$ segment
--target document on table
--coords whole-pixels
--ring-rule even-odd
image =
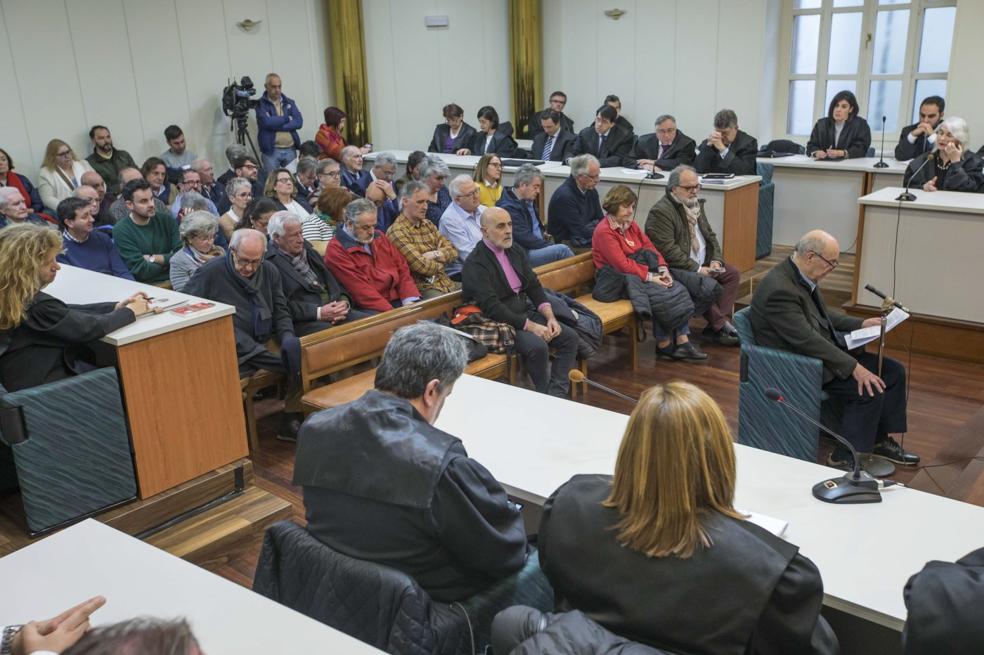
[[[788,526],[788,522],[777,518],[751,511],[735,508],[737,512],[743,515],[748,515],[747,521],[751,522],[779,537],[782,537]]]
[[[642,169],[634,169],[622,168],[621,171],[622,174],[642,179],[646,178],[649,174],[648,170]]]
[[[864,345],[878,338],[880,334],[880,326],[875,326],[857,329],[845,336],[847,348],[851,350]],[[896,307],[888,315],[886,321],[885,332],[887,333],[909,318],[909,314],[902,310]]]

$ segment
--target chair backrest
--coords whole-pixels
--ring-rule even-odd
[[[734,324],[739,334],[740,339],[742,343],[756,344],[750,320],[751,307],[745,307],[734,314]]]
[[[459,641],[467,631],[467,625],[449,622],[446,614],[442,616],[442,634],[438,634],[431,622],[435,608],[429,596],[410,576],[391,568],[346,556],[325,545],[299,525],[288,521],[274,523],[266,532],[254,579],[253,590],[258,593],[376,647],[391,652],[423,655],[445,650],[444,644]]]
[[[10,445],[29,530],[34,535],[66,524],[135,497],[136,485],[127,427],[116,370],[107,367],[43,385],[4,394],[0,398],[0,420],[3,440]]]
[[[546,288],[561,293],[570,293],[581,287],[591,283],[594,279],[595,270],[591,253],[587,252],[536,268],[536,272],[541,285]]]

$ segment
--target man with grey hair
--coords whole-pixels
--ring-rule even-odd
[[[594,229],[603,216],[599,194],[595,188],[600,178],[600,165],[598,159],[589,153],[572,158],[570,162],[571,173],[568,179],[555,191],[550,200],[548,210],[548,230],[555,240],[569,244],[575,251],[590,249]]]
[[[349,556],[391,567],[410,575],[438,603],[453,603],[475,596],[500,580],[538,561],[527,544],[521,514],[488,470],[469,456],[460,440],[432,426],[468,361],[462,338],[450,330],[432,323],[422,322],[396,330],[386,347],[375,375],[375,386],[358,400],[313,414],[301,427],[292,483],[302,487],[308,531],[327,546]]]
[[[511,219],[507,211],[499,207],[491,207],[483,213],[481,219],[483,237],[465,263],[462,273],[462,295],[465,301],[477,304],[486,318],[512,327],[515,331],[515,350],[524,363],[537,391],[564,398],[569,390],[568,374],[575,362],[578,344],[578,334],[570,327],[558,321],[524,250],[513,243]],[[556,355],[552,365],[549,358],[551,348]]]
[[[478,185],[469,174],[461,174],[452,179],[448,187],[452,201],[442,215],[439,224],[439,232],[449,240],[457,251],[457,258],[446,266],[446,270],[453,279],[460,279],[460,273],[464,262],[482,237],[480,218],[486,208],[480,204]]]
[[[737,115],[733,110],[723,109],[716,114],[713,121],[714,129],[711,133],[700,145],[693,165],[700,174],[709,174],[753,175],[756,173],[758,148],[756,139],[739,129]]]
[[[357,308],[375,313],[382,312],[418,301],[421,295],[414,282],[406,260],[381,231],[377,230],[377,207],[368,199],[357,199],[346,205],[342,228],[336,232],[326,248],[325,263],[330,271],[349,293],[352,300]]]
[[[542,189],[543,183],[543,175],[533,164],[524,164],[516,171],[513,187],[506,187],[496,206],[506,209],[512,220],[514,242],[526,249],[532,268],[573,256],[571,249],[563,244],[554,244],[547,240],[539,215],[536,201]]]
[[[318,192],[318,180],[317,176],[318,162],[316,158],[308,156],[302,156],[297,159],[296,172],[294,175],[294,183],[297,191],[295,200],[304,206],[309,213],[313,210],[313,206],[316,201]]]
[[[341,185],[361,197],[365,197],[365,190],[372,178],[368,171],[364,171],[364,157],[361,149],[354,146],[345,146],[341,152]]]
[[[302,236],[302,218],[286,211],[279,211],[272,215],[266,228],[270,241],[266,254],[266,260],[274,265],[280,272],[282,287],[294,325],[294,331],[299,336],[314,333],[348,321],[364,317],[369,314],[351,309],[351,299],[346,291],[328,270],[323,259],[317,252]]]
[[[300,423],[300,345],[295,335],[293,322],[283,290],[279,270],[275,265],[265,260],[267,236],[256,230],[244,228],[234,232],[226,255],[212,259],[198,269],[184,288],[183,293],[231,305],[235,308],[233,323],[240,376],[245,377],[263,369],[288,375],[288,393],[284,408],[285,414],[277,436],[285,440],[293,440]],[[272,340],[280,345],[280,354],[269,350],[266,344]]]
[[[738,269],[724,261],[721,246],[704,210],[704,199],[698,197],[700,189],[699,178],[695,170],[686,164],[673,169],[668,178],[664,196],[651,208],[645,224],[645,233],[663,256],[673,276],[689,290],[697,307],[707,307],[703,314],[708,323],[703,334],[706,339],[724,345],[739,345],[738,332],[729,320],[733,313],[740,277]],[[693,279],[693,274],[714,280],[717,287],[713,302],[708,306],[709,298],[701,298],[702,290],[709,286],[699,279]]]
[[[190,169],[198,173],[201,185],[201,193],[214,204],[219,214],[225,213],[229,210],[230,202],[226,194],[225,185],[216,180],[214,168],[210,160],[203,159],[196,159],[191,163]]]
[[[331,158],[326,158],[318,162],[317,169],[317,184],[319,193],[327,188],[340,186],[341,175],[339,162]]]
[[[27,205],[22,194],[13,187],[0,187],[0,228],[25,222],[55,227],[38,214],[34,213]]]
[[[839,242],[827,232],[815,230],[806,234],[798,241],[792,256],[772,269],[758,284],[752,298],[750,320],[757,344],[819,359],[823,364],[823,390],[843,408],[841,424],[830,428],[840,432],[860,452],[904,465],[918,465],[919,456],[904,449],[890,434],[907,432],[905,370],[897,361],[884,358],[880,376],[876,374],[879,365],[877,355],[863,351],[848,351],[843,335],[858,328],[878,326],[881,318],[859,319],[827,308],[818,285],[837,267],[840,250]],[[829,465],[846,466],[853,464],[850,451],[838,445],[828,458]]]
[[[655,122],[655,132],[641,136],[632,148],[629,157],[634,160],[637,168],[644,169],[651,172],[671,170],[682,164],[692,164],[696,154],[696,146],[695,141],[677,129],[676,119],[671,115],[665,114],[658,117]]]
[[[401,212],[386,233],[389,240],[405,258],[423,299],[427,299],[457,290],[461,285],[451,280],[445,269],[445,265],[457,259],[459,254],[448,238],[438,232],[438,228],[426,218],[429,189],[423,182],[411,181],[404,185],[401,195]]]
[[[189,211],[195,211],[199,207],[190,207],[189,202],[192,194],[205,201],[206,206],[202,207],[217,217],[219,213],[218,209],[214,203],[203,195],[200,174],[192,168],[188,168],[177,171],[177,184],[179,195],[175,198],[170,210],[172,217],[179,221],[183,211],[186,215]]]
[[[453,200],[444,182],[451,176],[448,166],[442,159],[435,155],[429,155],[423,159],[417,170],[419,181],[424,182],[430,188],[430,197],[428,201],[427,218],[437,226],[439,226],[441,218]]]

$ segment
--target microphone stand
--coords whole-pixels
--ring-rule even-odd
[[[894,200],[901,202],[914,201],[918,198],[914,194],[910,193],[909,189],[913,180],[918,174],[929,162],[934,160],[934,156],[931,152],[922,164],[916,169],[906,185],[903,194],[901,194]]]
[[[638,403],[638,399],[622,393],[616,390],[591,380],[585,376],[583,372],[577,369],[571,369],[568,374],[569,381],[573,384],[585,383],[589,386],[606,392],[621,399],[634,404]]]
[[[873,167],[877,169],[886,168],[890,165],[884,161],[885,128],[886,124],[886,120],[887,116],[883,115],[882,120],[882,128],[881,149],[879,162],[875,163]]]
[[[854,462],[852,471],[841,477],[824,480],[813,486],[812,493],[818,500],[835,504],[857,504],[882,502],[879,487],[879,481],[861,469],[861,462],[858,452],[848,440],[828,428],[785,400],[778,390],[766,389],[766,396],[832,436],[839,443],[850,451]]]

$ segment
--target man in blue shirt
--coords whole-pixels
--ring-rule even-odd
[[[61,201],[56,210],[63,233],[63,252],[56,257],[58,262],[101,273],[132,280],[133,276],[122,260],[111,238],[102,231],[93,229],[95,220],[92,211],[92,204],[85,198],[71,197]]]
[[[448,186],[452,201],[441,217],[439,223],[439,232],[450,240],[458,252],[458,259],[447,264],[445,269],[449,276],[456,280],[460,279],[463,263],[475,246],[482,238],[480,219],[485,207],[479,203],[479,187],[469,175],[463,174],[454,178]]]

